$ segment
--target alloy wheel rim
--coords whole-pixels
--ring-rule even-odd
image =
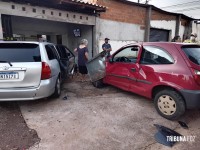
[[[174,114],[176,111],[176,103],[173,98],[168,95],[164,95],[160,96],[157,103],[158,105],[159,110],[165,115],[169,116]]]

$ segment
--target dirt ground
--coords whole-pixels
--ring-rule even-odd
[[[177,150],[183,149],[184,150],[198,150],[200,145],[200,130],[199,126],[200,122],[200,110],[188,110],[180,120],[185,121],[189,127],[188,130],[181,128],[177,121],[170,121],[163,118],[157,114],[152,102],[143,97],[130,93],[121,90],[111,86],[107,86],[101,89],[97,89],[92,86],[90,82],[80,82],[76,79],[68,81],[63,85],[62,96],[58,99],[49,99],[30,102],[21,102],[20,105],[23,115],[29,127],[35,129],[41,139],[40,143],[34,145],[30,150],[53,150],[57,149],[70,150],[130,150],[158,150],[156,149],[166,150],[170,149]],[[181,142],[176,144],[171,148],[162,145],[156,142],[154,136],[157,131],[154,124],[159,124],[170,128],[186,136],[196,136],[195,142]],[[63,100],[66,95],[67,99]]]
[[[1,102],[0,105],[0,134],[1,138],[0,143],[0,150],[23,150],[27,149],[36,143],[40,141],[40,140],[37,135],[36,131],[29,128],[28,127],[25,122],[18,105],[17,102]]]
[[[69,80],[68,80],[63,84],[62,91],[62,95],[57,99],[50,98],[33,101],[18,102],[0,102],[0,131],[1,135],[0,146],[0,150],[23,150],[27,149],[32,150],[53,150],[57,149],[66,150],[132,150],[171,150],[169,149],[178,150],[198,150],[200,145],[200,110],[188,110],[180,120],[185,121],[190,128],[187,130],[182,128],[177,121],[170,121],[163,118],[157,114],[152,102],[143,97],[119,89],[112,86],[105,86],[104,88],[98,89],[92,86],[88,79],[86,82],[80,82],[79,76]],[[170,128],[186,136],[195,136],[195,142],[181,142],[176,144],[171,148],[162,145],[156,142],[154,136],[157,131],[154,124],[159,124]]]

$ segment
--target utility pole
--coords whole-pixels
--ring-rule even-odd
[[[143,1],[142,3],[148,4],[150,0],[145,0],[145,2]],[[142,2],[140,1],[142,0],[138,0],[138,3]]]
[[[150,0],[146,0],[145,4],[148,4]]]

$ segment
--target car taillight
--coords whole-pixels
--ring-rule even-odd
[[[46,62],[42,62],[42,69],[41,76],[41,80],[49,79],[51,76],[51,70],[49,66]]]
[[[200,85],[200,71],[195,69],[193,69],[194,73],[194,78],[196,82]]]

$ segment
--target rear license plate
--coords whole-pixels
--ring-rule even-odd
[[[16,72],[0,72],[0,80],[8,80],[19,79],[19,74]]]

